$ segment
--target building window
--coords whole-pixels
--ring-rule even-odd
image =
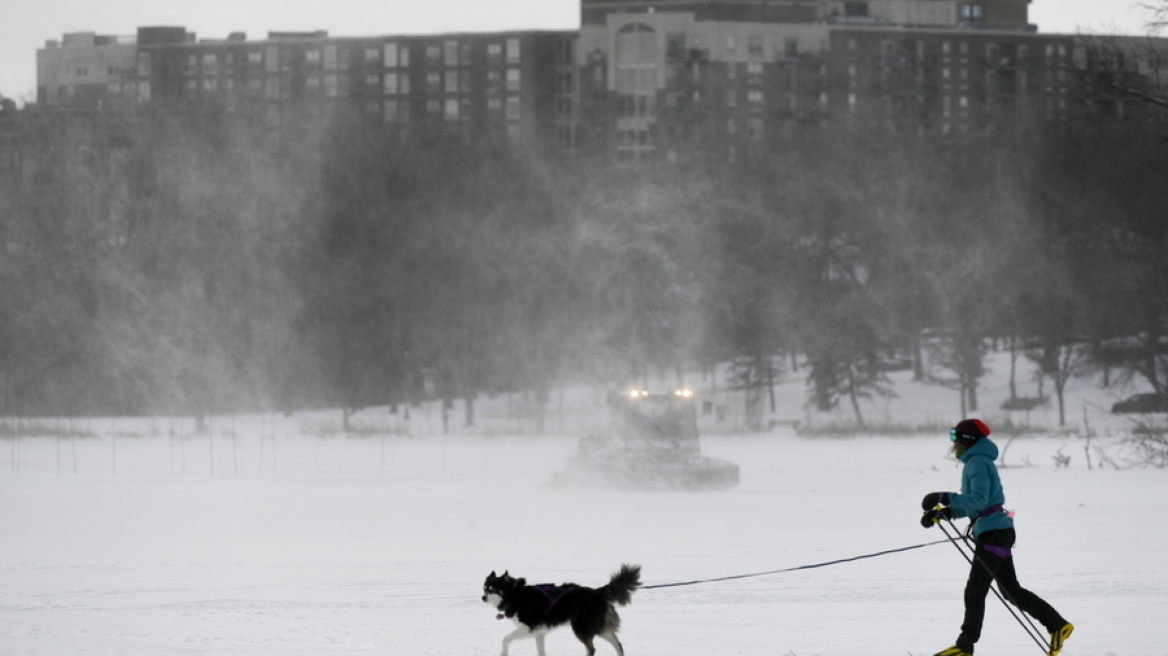
[[[511,68],[506,70],[506,90],[509,92],[518,92],[521,88],[521,79],[520,70],[515,68]]]
[[[798,67],[790,66],[785,69],[783,78],[783,86],[784,90],[790,93],[795,93],[798,89]]]
[[[520,103],[518,98],[514,97],[507,97],[505,105],[505,111],[506,119],[510,121],[518,121],[520,118]]]
[[[503,46],[499,43],[489,43],[486,48],[487,66],[501,66],[503,62]]]
[[[390,42],[383,45],[383,66],[387,68],[396,68],[398,65],[398,48],[396,42]]]
[[[448,94],[454,94],[459,92],[459,75],[457,70],[447,70],[444,75],[444,82],[445,80],[444,91]]]
[[[457,121],[459,118],[459,101],[455,98],[451,98],[444,101],[444,118],[448,121]]]
[[[365,61],[371,63],[380,61],[380,49],[375,47],[370,47],[365,49]]]
[[[760,59],[764,57],[765,53],[765,44],[763,36],[759,35],[748,35],[748,56],[754,59]]]
[[[508,64],[515,64],[519,63],[521,58],[520,45],[520,40],[517,38],[509,38],[506,43],[506,60]]]
[[[338,64],[337,49],[336,45],[326,45],[323,50],[323,61],[325,70],[335,70]]]
[[[673,62],[682,62],[686,60],[685,38],[685,34],[681,33],[674,33],[666,35],[666,60]]]
[[[798,59],[799,54],[798,51],[798,40],[794,38],[786,38],[784,41],[784,58],[791,60]]]
[[[397,73],[387,73],[383,75],[383,90],[385,95],[396,95],[398,92],[398,77]]]
[[[977,4],[971,4],[960,7],[960,15],[963,21],[967,21],[979,25],[984,17],[984,6]]]
[[[491,69],[486,72],[486,92],[488,95],[495,94],[501,94],[503,90],[503,71],[496,69]]]
[[[763,103],[764,96],[762,90],[750,90],[747,94],[747,106],[752,111],[762,111]]]
[[[751,84],[759,84],[762,82],[763,74],[763,66],[761,62],[749,62],[747,65],[747,81]]]
[[[457,66],[459,61],[459,45],[457,41],[449,40],[444,43],[444,62],[446,66]]]
[[[1003,61],[1000,54],[1000,47],[996,44],[986,44],[986,56],[987,64],[992,67],[999,66]]]
[[[441,74],[435,71],[431,71],[426,73],[426,92],[429,94],[438,94],[441,90]]]

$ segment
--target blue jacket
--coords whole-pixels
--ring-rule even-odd
[[[959,458],[964,464],[962,476],[961,493],[950,496],[949,503],[955,517],[966,517],[973,518],[972,535],[975,539],[983,532],[1014,527],[1013,521],[1001,506],[1005,501],[1003,487],[994,460],[999,456],[999,448],[987,437],[983,437],[963,453]],[[995,511],[984,514],[987,510],[997,507]]]

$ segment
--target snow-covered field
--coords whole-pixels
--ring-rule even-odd
[[[317,436],[323,416],[215,418],[210,434],[194,434],[182,420],[93,420],[71,426],[86,437],[26,437],[0,441],[0,654],[376,654],[484,656],[498,654],[501,637],[512,628],[480,602],[482,579],[492,568],[540,582],[602,583],[621,562],[642,563],[647,586],[803,566],[934,541],[944,536],[918,526],[922,494],[957,487],[961,474],[944,433],[896,437],[805,438],[784,423],[764,434],[736,435],[709,424],[703,452],[741,464],[740,486],[712,494],[553,489],[543,486],[574,450],[576,439],[604,416],[586,393],[566,398],[564,415],[549,422],[547,435],[532,435],[529,420],[515,420],[515,399],[483,400],[480,427],[443,437],[430,407],[415,412],[410,437],[401,436],[401,419],[376,410],[363,413],[374,429],[364,437]],[[1053,603],[1077,628],[1064,653],[1068,656],[1160,656],[1168,654],[1163,622],[1168,616],[1168,471],[1154,469],[1101,467],[1099,448],[1114,444],[1128,424],[1104,411],[1121,391],[1076,388],[1069,420],[1077,435],[1055,431],[1053,407],[1010,417],[1027,427],[1005,449],[1003,480],[1020,531],[1016,555],[1021,583]],[[942,544],[828,567],[689,586],[639,591],[623,614],[622,639],[629,656],[774,656],[930,654],[952,644],[959,628],[966,564],[952,546]],[[952,425],[958,418],[955,392],[907,384],[901,377],[896,400],[869,406],[871,420]],[[1035,656],[1041,652],[992,596],[979,655]],[[782,385],[776,418],[806,419],[800,382]],[[982,395],[987,423],[1004,422],[1001,380],[988,384]],[[548,637],[549,656],[585,653],[567,629]],[[515,643],[512,654],[534,656],[533,641]],[[1089,468],[1085,425],[1094,429]]]

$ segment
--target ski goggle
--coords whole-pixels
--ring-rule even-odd
[[[955,442],[960,439],[965,438],[971,440],[976,440],[977,436],[973,435],[966,434],[959,431],[955,428],[950,428],[950,441]]]

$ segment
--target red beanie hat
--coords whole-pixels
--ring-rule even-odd
[[[955,430],[959,433],[976,437],[978,438],[988,436],[991,432],[988,426],[979,419],[964,419],[955,426]]]

